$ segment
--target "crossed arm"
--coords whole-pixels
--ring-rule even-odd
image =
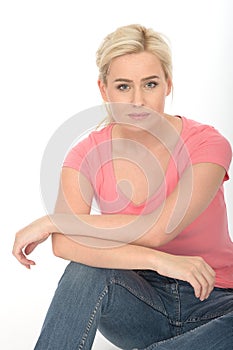
[[[77,171],[69,168],[64,168],[62,172],[61,182],[61,186],[55,212],[51,217],[52,222],[51,227],[53,232],[57,232],[56,227],[60,228],[58,232],[68,235],[74,241],[88,245],[100,247],[113,247],[128,243],[149,248],[155,248],[164,245],[176,237],[179,233],[196,219],[208,206],[214,197],[222,182],[226,171],[219,165],[210,163],[200,163],[189,168],[184,174],[175,189],[168,197],[162,205],[150,214],[140,215],[139,216],[133,215],[112,214],[104,215],[90,215],[90,200],[84,200],[80,189],[78,185]],[[60,246],[58,239],[54,243],[54,250],[62,254],[63,245]],[[86,198],[92,198],[90,185],[85,187]]]
[[[159,252],[154,249],[175,238],[180,232],[197,218],[208,206],[221,185],[225,174],[225,169],[217,164],[209,163],[201,163],[195,165],[184,174],[178,185],[166,200],[163,206],[157,212],[139,217],[132,215],[90,215],[91,189],[87,182],[85,190],[89,195],[89,200],[84,200],[80,188],[77,184],[77,171],[67,168],[63,168],[61,180],[62,186],[60,191],[55,214],[51,218],[47,216],[37,220],[16,234],[16,238],[13,253],[20,262],[29,268],[35,263],[26,257],[38,244],[48,237],[50,232],[54,232],[52,238],[54,254],[59,257],[97,267],[131,269],[150,269],[167,276],[188,281],[193,286],[196,296],[203,300],[208,297],[214,285],[215,274],[211,267],[202,259],[198,257],[182,257]],[[189,171],[192,171],[192,189],[190,192],[190,175]],[[180,195],[187,197],[183,207]]]

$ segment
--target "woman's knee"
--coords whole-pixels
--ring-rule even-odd
[[[88,286],[89,284],[92,289],[94,285],[96,289],[97,284],[108,284],[114,277],[114,270],[109,269],[99,268],[93,267],[79,263],[74,262],[70,262],[66,268],[62,277],[60,281],[59,280],[59,284],[67,283],[70,285],[75,285],[75,284]]]

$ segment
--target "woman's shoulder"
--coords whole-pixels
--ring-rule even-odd
[[[84,134],[79,137],[78,138],[74,144],[75,145],[71,148],[77,149],[84,148],[86,149],[91,148],[94,146],[98,145],[98,144],[108,140],[111,138],[111,133],[112,125],[110,124],[105,126],[100,129],[89,130]]]
[[[220,164],[228,170],[229,166],[231,162],[232,154],[232,149],[230,143],[225,136],[222,135],[216,128],[211,125],[198,122],[194,120],[184,117],[182,117],[183,123],[183,129],[181,134],[181,138],[183,143],[187,148],[192,159],[192,163],[205,162],[212,162]]]
[[[93,140],[99,141],[101,142],[107,140],[111,138],[111,132],[113,125],[114,124],[108,124],[98,129],[96,129],[92,131],[89,135],[89,138]]]
[[[182,134],[183,138],[188,139],[193,138],[201,140],[205,139],[209,140],[213,138],[220,140],[222,140],[228,142],[225,136],[218,130],[212,125],[201,122],[182,116],[181,118],[183,123]]]
[[[99,130],[94,130],[87,132],[78,139],[70,149],[67,154],[64,161],[63,166],[71,167],[77,169],[75,170],[80,170],[81,164],[84,167],[90,162],[95,165],[98,161],[99,149],[103,145],[105,152],[107,149],[105,141],[111,140],[111,130],[112,126],[110,124],[104,127]]]
[[[214,128],[212,125],[201,122],[184,116],[179,117],[182,119],[183,123],[184,129],[186,132],[192,130],[193,132],[203,130],[215,129]]]

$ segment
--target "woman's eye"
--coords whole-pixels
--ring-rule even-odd
[[[117,89],[121,91],[128,91],[130,87],[128,86],[130,85],[125,84],[121,84],[117,86]]]
[[[154,88],[159,84],[156,82],[151,81],[151,82],[146,83],[145,87],[149,89],[152,89]]]

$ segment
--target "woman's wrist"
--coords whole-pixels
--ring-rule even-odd
[[[147,248],[148,250],[147,259],[147,263],[148,267],[147,269],[151,270],[156,271],[158,270],[159,262],[160,258],[161,260],[161,255],[165,254],[163,253],[151,248]]]
[[[58,230],[54,223],[52,219],[52,216],[50,215],[47,215],[43,216],[43,217],[38,220],[40,220],[43,227],[43,229],[44,231],[49,233],[51,234],[53,232],[57,232]]]

